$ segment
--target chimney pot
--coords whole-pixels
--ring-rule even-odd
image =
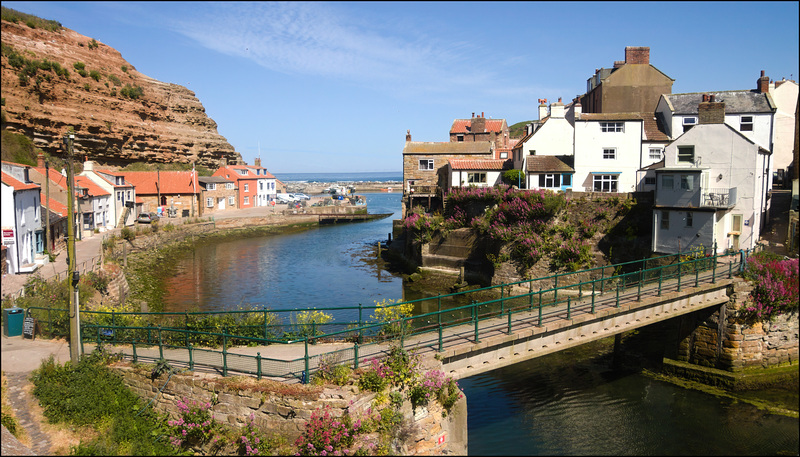
[[[765,70],[761,70],[761,77],[764,77],[765,75]]]
[[[472,116],[473,119],[475,117],[475,113],[473,111]]]

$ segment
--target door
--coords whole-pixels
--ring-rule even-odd
[[[225,208],[225,199],[224,197],[221,197],[217,198],[218,205],[218,210],[224,210]]]

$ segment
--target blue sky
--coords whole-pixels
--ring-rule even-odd
[[[447,141],[452,120],[483,112],[487,118],[505,118],[509,125],[537,118],[538,98],[568,101],[585,92],[586,82],[596,68],[608,68],[624,58],[625,46],[649,46],[651,64],[675,80],[672,93],[720,90],[753,89],[762,69],[773,79],[798,79],[798,2],[287,2],[3,2],[4,6],[60,22],[64,26],[113,47],[141,73],[161,81],[183,85],[196,93],[218,130],[251,165],[260,152],[262,164],[274,173],[327,172],[401,172],[406,129],[415,141]]]

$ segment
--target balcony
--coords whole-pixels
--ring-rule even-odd
[[[737,188],[709,188],[703,190],[701,198],[701,206],[704,207],[720,208],[725,209],[735,206],[737,199]]]
[[[432,185],[425,186],[421,185],[412,185],[408,193],[412,196],[417,197],[423,196],[424,197],[431,196],[435,196],[439,193],[438,186]]]

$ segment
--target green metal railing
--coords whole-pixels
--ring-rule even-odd
[[[324,357],[331,357],[356,368],[365,360],[383,355],[391,342],[398,340],[402,348],[411,337],[426,335],[433,337],[430,347],[443,352],[445,340],[444,333],[453,329],[463,329],[456,337],[480,342],[481,325],[491,319],[505,319],[505,333],[512,333],[515,325],[526,321],[542,327],[544,319],[562,315],[569,319],[577,312],[595,313],[598,306],[620,307],[621,300],[641,301],[643,296],[661,296],[664,292],[716,282],[719,278],[731,278],[743,270],[750,251],[715,255],[702,253],[681,260],[682,255],[665,256],[522,281],[398,303],[393,305],[415,304],[416,314],[387,322],[366,322],[363,311],[379,308],[375,306],[313,308],[319,311],[358,310],[358,322],[282,324],[274,316],[290,316],[310,309],[272,310],[244,310],[223,312],[131,313],[82,311],[82,345],[113,345],[131,349],[125,356],[135,361],[164,359],[193,369],[204,367],[218,370],[225,376],[230,371],[255,375],[308,381]],[[262,357],[260,351],[249,355],[239,349],[231,353],[231,347],[300,345],[304,347],[303,356],[285,359]],[[49,324],[50,334],[54,333],[54,324],[66,319],[66,311],[44,308],[28,308],[29,315],[39,316],[39,324]],[[311,355],[308,348],[320,341],[349,343],[352,347]],[[130,325],[130,319],[149,320],[148,325]],[[212,323],[208,318],[219,314],[228,321]],[[207,325],[215,324],[215,332],[202,328],[203,318]],[[664,264],[646,269],[648,262]],[[401,329],[394,333],[387,333],[388,328]],[[261,322],[256,322],[255,315],[262,316]],[[182,329],[175,325],[182,318]]]

